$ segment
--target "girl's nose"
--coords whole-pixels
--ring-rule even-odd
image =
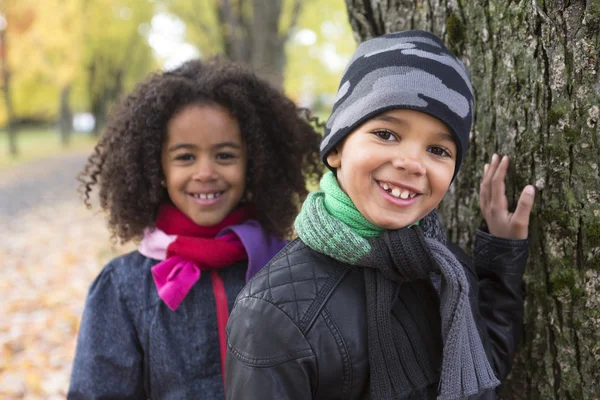
[[[193,177],[193,179],[203,181],[207,181],[215,179],[215,170],[213,162],[207,158],[199,159],[196,165]]]
[[[392,164],[396,168],[405,171],[410,174],[413,174],[419,176],[425,175],[426,170],[423,164],[417,156],[409,155],[400,155],[395,158]]]

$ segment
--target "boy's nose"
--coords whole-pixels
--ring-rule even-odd
[[[392,164],[396,168],[405,171],[410,174],[419,175],[417,176],[425,175],[425,168],[419,159],[415,157],[411,156],[400,156],[395,158]]]

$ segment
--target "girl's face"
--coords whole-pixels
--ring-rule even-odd
[[[398,109],[386,112],[367,121],[350,134],[345,141],[330,153],[327,157],[328,164],[335,169],[340,186],[353,201],[360,213],[376,226],[386,229],[398,229],[411,225],[425,216],[437,206],[449,188],[454,173],[456,158],[456,144],[447,126],[438,119],[423,113],[411,110]]]
[[[175,206],[197,224],[203,226],[212,226],[218,224],[232,211],[237,207],[244,194],[246,177],[247,152],[237,120],[224,108],[218,105],[192,105],[183,109],[172,117],[167,126],[167,134],[163,144],[161,164],[169,197]]]

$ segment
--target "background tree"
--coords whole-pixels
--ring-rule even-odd
[[[345,64],[355,47],[351,38],[352,32],[349,26],[344,0],[279,0],[273,1],[233,0],[163,0],[164,11],[183,21],[186,28],[185,39],[198,48],[203,56],[222,54],[231,59],[249,66],[277,87],[283,87],[288,95],[300,103],[317,109],[330,107],[337,88],[337,82]]]
[[[13,115],[13,107],[11,95],[11,82],[10,69],[7,58],[8,44],[8,36],[6,31],[7,23],[5,16],[0,13],[0,72],[2,79],[2,88],[4,108],[5,111],[3,116],[6,121],[6,127],[9,144],[9,153],[14,156],[14,155],[18,154],[18,150],[16,140],[16,133],[14,128]]]
[[[16,148],[16,127],[24,122],[49,120],[57,113],[59,106],[63,114],[70,114],[68,102],[68,93],[80,62],[80,43],[77,39],[81,33],[80,0],[50,0],[40,3],[29,0],[18,1],[10,0],[3,4],[7,20],[7,29],[5,35],[5,50],[2,60],[5,65],[5,102],[7,114],[0,115],[0,120],[6,119],[9,135],[13,138],[11,147]],[[66,145],[70,131],[70,116],[67,122],[63,116],[60,124],[63,128],[63,141]]]
[[[231,60],[247,65],[278,88],[282,87],[286,61],[284,47],[296,27],[303,4],[312,0],[165,0],[168,10],[184,21],[188,29],[188,39],[205,54],[221,53]]]
[[[144,0],[49,0],[42,2],[34,0],[3,0],[2,11],[8,20],[4,43],[10,45],[2,60],[5,64],[4,106],[0,113],[0,125],[6,122],[12,147],[16,149],[16,127],[25,123],[45,124],[57,122],[63,145],[68,145],[71,130],[74,102],[76,111],[91,111],[96,120],[96,132],[102,128],[110,104],[124,91],[157,66],[152,56],[152,51],[140,27],[151,20],[154,12],[154,4]]]
[[[13,73],[14,67],[12,61],[14,57],[9,58],[12,53],[12,47],[19,49],[18,42],[13,43],[13,40],[22,35],[26,35],[29,30],[35,18],[35,13],[31,4],[26,1],[18,3],[14,0],[3,0],[0,4],[0,15],[2,20],[0,30],[0,65],[2,77],[2,86],[4,109],[0,116],[5,120],[6,124],[7,135],[9,143],[9,152],[13,157],[18,154],[17,140],[16,138],[17,132],[15,124],[15,115],[13,93],[13,88],[14,84]]]
[[[23,52],[20,55],[23,61],[28,63],[36,72],[36,80],[41,80],[50,86],[46,96],[38,96],[39,100],[45,101],[46,115],[57,116],[58,127],[63,146],[68,146],[72,129],[72,114],[70,102],[70,94],[72,86],[80,69],[83,44],[81,38],[84,22],[81,17],[83,5],[81,0],[47,0],[41,3],[36,3],[36,19],[31,31],[31,47],[27,53]],[[46,17],[53,14],[52,18]],[[53,100],[50,96],[54,96]]]
[[[484,164],[494,152],[512,155],[512,163],[507,190],[509,201],[516,203],[518,194],[527,183],[534,183],[538,191],[530,227],[531,239],[530,260],[526,274],[527,289],[525,326],[517,359],[510,379],[503,388],[502,397],[509,399],[596,399],[600,388],[600,134],[599,126],[600,86],[600,1],[479,0],[346,0],[351,24],[359,41],[388,32],[407,29],[424,29],[439,34],[470,68],[477,99],[475,122],[467,161],[441,209],[452,239],[469,248],[480,213],[478,207],[478,186]]]
[[[95,133],[98,134],[104,126],[109,107],[125,90],[131,88],[135,82],[157,67],[152,55],[152,51],[140,27],[150,22],[154,13],[154,3],[144,0],[96,0],[84,2],[83,13],[83,20],[87,22],[84,28],[83,36],[84,52],[83,72],[78,82],[86,87],[83,92],[87,98],[87,106],[95,118]]]

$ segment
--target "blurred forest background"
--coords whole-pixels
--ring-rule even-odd
[[[170,69],[190,58],[221,54],[250,66],[301,104],[319,110],[331,106],[342,68],[355,47],[343,0],[4,0],[0,1],[0,72],[2,79],[2,95],[0,102],[0,165],[66,147],[86,146],[101,131],[112,103],[149,73],[163,68]]]

